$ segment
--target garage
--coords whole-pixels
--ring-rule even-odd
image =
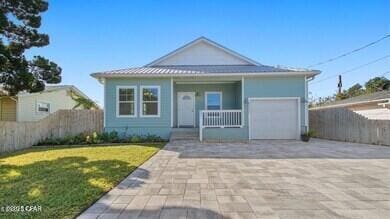
[[[300,130],[299,97],[289,97],[287,98],[249,98],[249,129],[250,139],[298,139],[300,134]]]

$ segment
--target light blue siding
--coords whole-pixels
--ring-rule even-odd
[[[146,135],[147,134],[153,134],[158,135],[164,138],[169,138],[171,127],[171,83],[169,78],[120,78],[116,79],[106,79],[105,83],[105,130],[108,131],[116,130],[120,133],[129,135],[138,134]],[[134,118],[118,118],[116,115],[116,109],[117,105],[116,100],[116,86],[137,86],[137,116]],[[144,85],[155,85],[160,86],[160,105],[160,117],[142,118],[140,116],[140,86]]]
[[[248,121],[249,117],[248,112],[248,98],[275,97],[300,97],[301,121],[301,131],[305,131],[305,102],[307,97],[305,97],[305,76],[282,76],[256,77],[252,76],[244,78],[244,127],[240,128],[231,128],[227,129],[217,128],[204,128],[203,135],[204,140],[215,141],[245,140],[248,140],[249,136],[249,132]],[[238,92],[238,89],[241,89],[241,85],[236,87],[239,99],[242,92]]]
[[[207,128],[203,129],[203,139],[207,141],[216,141],[220,142],[235,141],[248,141],[249,137],[248,135],[248,131],[247,127],[242,127],[244,128]]]
[[[204,95],[206,91],[221,91],[223,94],[223,109],[242,109],[241,104],[242,103],[241,82],[237,81],[230,83],[200,84],[174,84],[173,91],[173,99],[171,99],[171,78],[119,78],[117,79],[106,79],[105,84],[105,130],[108,131],[116,130],[122,134],[133,135],[135,134],[140,135],[153,134],[158,135],[164,138],[169,138],[171,130],[171,101],[173,101],[173,111],[174,127],[177,123],[177,92],[196,92],[196,124],[198,127],[199,117],[199,110],[205,109],[205,99]],[[255,97],[300,97],[301,101],[301,122],[302,130],[304,130],[305,118],[305,102],[307,97],[305,97],[305,80],[304,76],[272,76],[262,77],[246,76],[244,84],[244,127],[240,128],[227,128],[223,129],[217,128],[210,128],[204,129],[203,134],[205,140],[228,141],[241,140],[248,140],[248,98]],[[161,98],[160,117],[156,118],[140,118],[140,85],[155,85],[160,86]],[[137,117],[133,118],[116,118],[116,86],[137,86]]]
[[[245,103],[245,125],[248,125],[248,98],[255,97],[300,97],[300,102],[301,116],[300,114],[301,122],[301,131],[305,131],[305,102],[307,97],[305,97],[305,76],[276,76],[274,77],[245,77],[244,87]]]
[[[237,89],[239,82],[231,82],[233,83],[210,84],[175,84],[175,94],[174,98],[175,100],[174,104],[175,108],[175,121],[177,121],[177,92],[196,92],[195,102],[195,106],[196,110],[195,109],[196,119],[196,127],[200,126],[199,125],[199,111],[205,109],[205,92],[209,92],[213,91],[222,92],[222,109],[241,109],[241,100],[236,99],[241,93],[237,93]]]

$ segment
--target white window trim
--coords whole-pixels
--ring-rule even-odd
[[[161,91],[160,86],[152,85],[147,85],[149,86],[142,85],[144,86],[140,86],[140,117],[145,118],[156,118],[160,117],[161,101]],[[149,88],[157,88],[158,90],[157,110],[158,115],[144,115],[143,112],[143,90],[144,88],[148,89]]]
[[[37,100],[36,103],[36,113],[39,114],[50,114],[52,110],[51,107],[52,109],[51,103],[47,101],[41,101]],[[49,111],[47,112],[39,111],[39,103],[46,104],[50,105],[49,106]]]
[[[116,117],[119,118],[136,118],[137,116],[137,87],[135,86],[116,86]],[[134,91],[134,115],[120,115],[119,112],[119,104],[120,106],[119,97],[119,89],[133,89]]]
[[[218,110],[222,110],[223,108],[223,92],[219,91],[206,91],[205,94],[205,104],[204,109],[207,110],[208,110],[207,107],[207,95],[210,94],[220,94],[220,109]]]

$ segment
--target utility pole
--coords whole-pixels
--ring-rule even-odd
[[[340,94],[342,90],[342,77],[340,74],[338,78],[339,79],[338,82],[337,87],[338,85],[338,94]]]

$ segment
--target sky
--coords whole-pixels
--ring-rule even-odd
[[[103,86],[89,75],[94,72],[142,66],[199,37],[204,36],[265,65],[277,65],[306,68],[311,65],[357,48],[376,40],[390,33],[390,0],[364,0],[314,1],[310,0],[278,1],[244,1],[214,0],[197,1],[103,0],[85,1],[73,0],[49,0],[49,10],[44,13],[40,31],[50,35],[50,45],[42,48],[34,48],[28,52],[27,56],[42,55],[62,66],[62,84],[75,85],[102,106],[103,100]],[[319,82],[322,79],[340,73],[390,54],[390,37],[369,48],[333,62],[314,67],[322,72],[309,86],[309,91],[314,98],[333,94],[337,89],[337,77]],[[356,83],[363,83],[372,77],[379,76],[390,70],[390,57],[376,63],[343,75],[343,88],[347,88]],[[390,72],[386,76],[390,77]]]

